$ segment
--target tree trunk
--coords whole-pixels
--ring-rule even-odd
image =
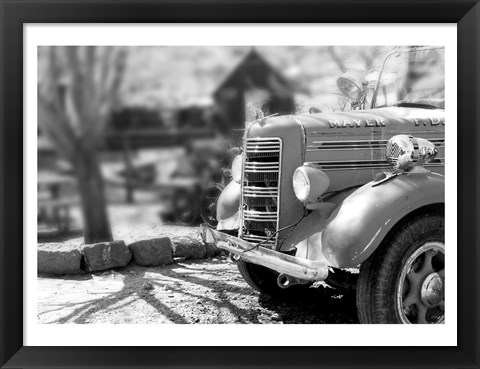
[[[126,192],[126,202],[131,205],[134,201],[134,196],[133,191],[134,193],[133,176],[134,172],[129,141],[127,133],[123,133],[123,153],[125,164],[125,178],[126,182],[125,186]]]
[[[104,193],[104,185],[97,157],[97,153],[93,150],[81,149],[77,151],[74,161],[76,174],[78,182],[79,192],[82,199],[82,204],[84,227],[84,238],[86,244],[90,244],[100,242],[112,241],[112,235],[108,218]]]

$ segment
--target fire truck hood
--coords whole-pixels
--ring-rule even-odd
[[[398,107],[389,107],[387,108],[382,108],[344,112],[336,112],[302,115],[274,117],[264,119],[251,127],[250,137],[257,135],[263,136],[271,129],[275,130],[290,125],[295,124],[303,126],[307,137],[315,134],[320,131],[328,131],[340,129],[365,129],[380,128],[393,125],[398,127],[400,131],[410,131],[410,126],[415,131],[422,127],[430,127],[443,126],[445,123],[445,111],[442,109],[430,109]]]
[[[322,113],[309,115],[302,115],[297,117],[305,129],[307,135],[312,132],[321,128],[329,129],[336,128],[380,128],[389,125],[404,125],[417,127],[422,126],[429,126],[444,125],[445,113],[443,109],[429,109],[415,108],[393,107],[381,108],[355,111],[345,112]]]

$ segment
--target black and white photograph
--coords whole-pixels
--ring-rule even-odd
[[[292,0],[219,1],[121,0],[26,1],[0,0],[0,368],[213,368],[296,368],[477,368],[479,364],[480,176],[480,0],[400,0],[370,1]]]
[[[37,46],[37,265],[36,306],[39,325],[78,324],[442,324],[450,318],[445,306],[445,180],[445,47],[440,45],[220,46],[100,46],[72,45]]]

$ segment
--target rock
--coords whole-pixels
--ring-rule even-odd
[[[175,257],[174,259],[174,263],[182,263],[186,261],[186,257]]]
[[[206,247],[204,243],[192,237],[186,236],[172,238],[173,248],[175,257],[185,257],[188,259],[203,259],[206,254]]]
[[[152,283],[148,281],[147,281],[142,284],[141,289],[144,290],[149,291],[154,289],[154,287]]]
[[[39,273],[43,273],[56,275],[71,274],[76,274],[81,272],[81,253],[75,246],[56,243],[47,243],[49,244],[44,244],[38,247],[37,252],[37,269]]]
[[[212,257],[212,258],[221,254],[222,250],[219,248],[214,244],[210,243],[207,243],[205,244],[206,248],[206,256],[208,257]]]
[[[136,264],[144,266],[152,266],[172,264],[173,262],[173,250],[170,239],[171,238],[165,237],[160,238],[138,241],[131,244],[128,247],[132,254],[133,260]]]
[[[82,268],[89,272],[93,272],[118,267],[122,267],[126,265],[130,262],[132,256],[124,241],[111,241],[109,242],[105,242],[87,245],[83,245],[82,250],[83,255]]]

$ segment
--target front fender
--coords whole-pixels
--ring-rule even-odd
[[[240,203],[241,191],[240,184],[232,180],[224,189],[220,195],[217,201],[217,207],[216,212],[218,220],[224,220],[230,217],[236,213],[239,209]]]
[[[342,268],[356,267],[368,258],[380,244],[384,238],[397,222],[413,211],[427,205],[444,203],[444,175],[432,173],[416,173],[399,175],[383,183],[376,185],[372,182],[366,184],[349,195],[335,210],[330,216],[322,233],[321,240],[322,254],[331,266]]]

